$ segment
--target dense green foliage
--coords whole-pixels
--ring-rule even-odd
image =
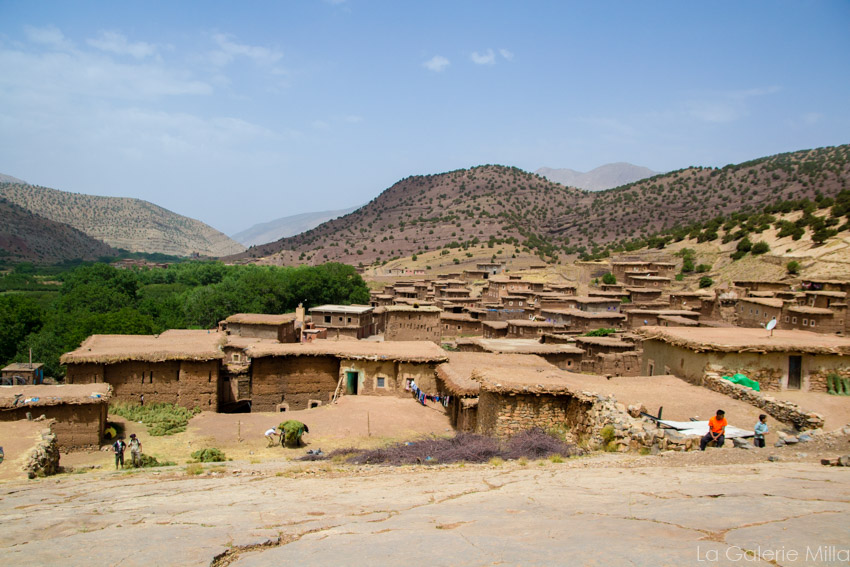
[[[615,328],[599,328],[585,333],[581,336],[592,337],[605,337],[609,335],[613,334],[617,332]]]
[[[613,285],[617,283],[616,277],[610,272],[607,272],[607,273],[603,275],[602,280],[603,283],[607,285]]]
[[[709,276],[704,276],[699,279],[699,287],[702,288],[707,288],[712,286],[714,282],[713,281]]]
[[[141,422],[146,425],[151,436],[163,436],[183,432],[191,418],[201,410],[190,410],[174,404],[160,403],[155,403],[143,406],[132,404],[112,403],[109,409],[110,414],[121,416],[131,421]]]
[[[59,355],[75,348],[91,334],[155,334],[171,328],[214,328],[220,320],[239,312],[276,314],[290,312],[301,302],[306,308],[327,303],[342,304],[369,303],[368,288],[353,267],[341,264],[296,267],[244,266],[227,266],[218,262],[184,262],[164,268],[148,269],[119,269],[100,263],[78,266],[61,274],[29,273],[27,266],[3,277],[15,276],[14,280],[20,282],[22,276],[33,285],[50,286],[51,292],[10,292],[0,295],[0,323],[5,332],[0,337],[0,364],[25,360],[31,347],[34,360],[45,363],[47,376],[62,376]]]
[[[223,462],[227,460],[225,453],[216,448],[208,448],[204,449],[198,450],[191,453],[192,462]]]

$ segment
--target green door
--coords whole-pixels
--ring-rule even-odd
[[[359,372],[346,371],[346,393],[350,395],[356,395],[358,392]]]

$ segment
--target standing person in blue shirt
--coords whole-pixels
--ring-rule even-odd
[[[755,433],[754,440],[754,445],[759,448],[765,448],[765,441],[764,434],[768,432],[768,427],[766,423],[767,415],[761,414],[759,416],[759,420],[756,424],[754,428]]]

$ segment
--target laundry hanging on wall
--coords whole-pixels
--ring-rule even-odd
[[[404,390],[413,392],[413,394],[422,405],[426,405],[425,401],[430,401],[442,404],[445,408],[448,406],[451,396],[430,395],[421,390],[416,384],[414,380],[408,380]]]

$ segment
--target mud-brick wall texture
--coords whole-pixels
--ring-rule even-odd
[[[442,328],[438,311],[430,312],[426,311],[418,312],[411,312],[403,311],[399,312],[387,311],[385,315],[385,328],[384,333],[386,341],[430,341],[440,345]]]
[[[276,412],[279,404],[286,402],[291,410],[307,409],[310,400],[320,400],[324,404],[331,400],[339,379],[340,363],[335,356],[296,356],[292,357],[266,357],[254,358],[252,362],[252,412]]]
[[[172,403],[191,409],[196,407],[203,411],[218,411],[218,405],[220,382],[220,360],[195,362],[189,361],[139,362],[135,361],[106,365],[103,380],[113,386],[113,400],[131,403],[139,403],[142,393],[146,403]]]
[[[568,427],[584,430],[587,426],[587,416],[592,404],[571,396],[544,394],[537,395],[529,394],[508,395],[482,391],[479,397],[477,417],[477,431],[483,434],[506,437],[522,431],[536,427],[546,429],[556,425],[566,423]]]
[[[67,364],[66,383],[71,384],[100,383],[104,382],[104,374],[105,368],[103,364],[84,363],[86,364]]]
[[[60,450],[98,448],[104,431],[107,414],[107,405],[104,400],[92,403],[82,404],[59,404],[48,406],[21,407],[8,411],[0,412],[0,421],[12,421],[26,419],[28,411],[34,419],[44,414],[48,419],[56,420],[51,426]]]

